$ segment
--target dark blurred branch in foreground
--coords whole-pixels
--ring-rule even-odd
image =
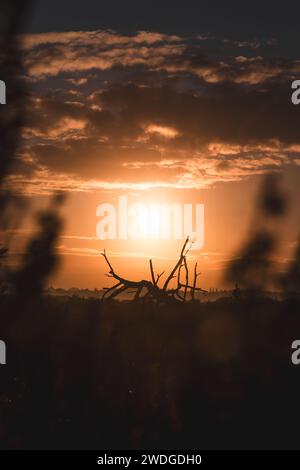
[[[238,284],[244,289],[249,291],[256,292],[262,291],[270,286],[274,280],[272,257],[277,245],[279,228],[277,224],[285,215],[287,211],[287,199],[281,188],[280,176],[277,174],[269,174],[264,177],[258,200],[257,208],[253,224],[254,228],[244,246],[240,251],[236,258],[232,260],[226,272],[226,281],[231,283]]]
[[[58,214],[58,208],[62,205],[64,198],[61,194],[54,197],[49,208],[39,213],[37,219],[40,231],[30,240],[20,268],[11,275],[11,282],[18,294],[27,297],[41,294],[48,278],[54,271],[58,264],[58,257],[56,253],[56,243],[61,231],[63,223]]]
[[[20,45],[20,32],[25,19],[27,11],[31,2],[25,0],[21,2],[14,0],[2,0],[0,4],[0,79],[5,82],[7,94],[6,101],[7,105],[0,105],[0,137],[1,145],[0,168],[0,229],[2,236],[0,243],[0,291],[3,291],[5,284],[5,262],[8,257],[8,249],[12,233],[8,230],[15,225],[16,221],[20,219],[20,212],[24,207],[23,202],[5,188],[5,179],[9,174],[12,169],[16,159],[16,154],[21,136],[21,130],[24,119],[26,104],[26,91],[24,85],[24,81],[21,80],[22,70],[22,57]]]
[[[12,286],[18,294],[30,296],[41,293],[49,276],[53,273],[58,261],[55,249],[57,239],[62,227],[62,221],[58,214],[58,210],[64,199],[61,195],[54,197],[48,210],[38,214],[37,219],[40,230],[38,234],[28,241],[27,252],[24,256],[19,269],[13,272],[3,263],[9,258],[9,249],[14,228],[20,223],[21,215],[24,211],[25,206],[24,199],[8,190],[5,185],[7,177],[14,172],[17,162],[17,153],[21,138],[21,132],[26,116],[27,108],[26,104],[27,98],[22,61],[22,51],[20,41],[20,34],[24,28],[28,10],[31,2],[12,0],[8,1],[2,0],[0,6],[0,79],[6,83],[7,95],[7,104],[0,106],[0,131],[1,147],[0,170],[0,230],[2,238],[2,246],[0,246],[0,290],[9,292]]]

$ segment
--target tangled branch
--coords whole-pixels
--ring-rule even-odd
[[[165,272],[155,275],[152,259],[149,261],[150,265],[150,269],[151,281],[147,280],[133,281],[120,276],[116,273],[109,260],[105,250],[101,254],[108,265],[109,271],[107,277],[115,279],[116,283],[111,287],[105,289],[102,300],[108,299],[112,299],[127,291],[134,294],[134,300],[137,301],[143,299],[151,299],[159,302],[171,300],[181,302],[186,302],[188,291],[190,291],[191,300],[195,300],[195,292],[205,294],[208,292],[197,286],[197,278],[201,275],[197,271],[197,262],[194,271],[194,278],[191,286],[189,283],[189,273],[187,261],[187,255],[192,245],[187,237],[184,243],[178,260],[163,284],[163,287],[159,287],[159,281]],[[169,288],[170,282],[177,277],[177,285],[174,289]],[[181,283],[181,274],[184,269],[185,273],[185,282]]]

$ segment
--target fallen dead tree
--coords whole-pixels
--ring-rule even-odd
[[[197,262],[194,268],[194,274],[192,284],[189,283],[189,270],[187,260],[187,255],[191,246],[187,237],[183,246],[177,262],[164,282],[162,287],[159,287],[159,281],[165,272],[155,275],[152,260],[149,261],[150,267],[151,280],[132,281],[120,276],[116,273],[109,260],[105,250],[101,254],[104,258],[109,268],[109,273],[105,276],[115,279],[116,283],[111,287],[105,289],[102,300],[115,298],[125,292],[134,294],[134,301],[149,299],[160,302],[172,300],[170,301],[186,302],[188,298],[188,293],[190,293],[190,299],[195,301],[195,293],[197,292],[205,295],[208,292],[197,286],[197,280],[201,273],[197,272]],[[173,279],[177,279],[176,288],[170,288],[169,285]],[[184,282],[180,281],[184,276]]]

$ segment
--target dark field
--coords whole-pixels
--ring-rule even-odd
[[[150,303],[138,304],[112,301],[104,304],[92,299],[45,297],[29,304],[8,296],[0,298],[0,332],[7,345],[7,366],[2,366],[0,388],[0,445],[2,449],[261,449],[293,449],[299,447],[298,426],[300,419],[300,368],[291,364],[291,342],[300,337],[300,310],[298,301],[280,302],[268,299],[237,300],[225,299],[210,303],[173,304],[158,306]]]

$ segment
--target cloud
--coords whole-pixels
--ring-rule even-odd
[[[57,44],[80,46],[92,45],[113,46],[132,44],[147,44],[151,45],[162,42],[179,42],[181,38],[175,35],[169,35],[156,32],[144,31],[138,31],[137,33],[130,35],[122,35],[112,30],[98,30],[94,31],[58,32],[51,32],[36,34],[27,34],[22,36],[23,49],[30,50],[41,46]]]
[[[148,134],[157,134],[167,139],[174,139],[179,134],[177,130],[171,127],[166,126],[162,126],[155,124],[147,124],[145,128],[145,133]]]
[[[141,31],[131,36],[122,35],[109,31],[82,31],[78,32],[47,33],[32,35],[26,35],[22,37],[25,62],[29,77],[38,78],[48,76],[54,76],[66,72],[88,71],[93,69],[106,70],[118,65],[127,66],[142,64],[159,67],[168,58],[181,53],[184,45],[180,44],[180,37],[173,35],[167,35],[154,32]]]
[[[240,48],[250,51],[261,49],[262,44],[273,45],[275,40],[261,42],[257,39],[245,42],[237,41],[223,41],[223,45],[231,44],[238,52],[229,54],[225,46],[223,50],[223,56],[210,54],[204,38],[200,35],[191,38],[187,38],[154,32],[141,31],[131,35],[123,35],[113,31],[103,31],[86,31],[36,34],[26,35],[22,37],[26,69],[29,76],[33,79],[39,79],[66,73],[87,73],[92,70],[107,71],[116,67],[129,67],[144,66],[150,72],[161,72],[183,74],[191,74],[210,83],[222,82],[227,80],[238,83],[259,84],[272,78],[296,74],[300,71],[300,61],[295,60],[271,59],[266,59],[260,56],[246,55],[241,56]]]
[[[300,165],[299,109],[290,103],[290,81],[300,70],[300,61],[263,56],[261,48],[267,43],[258,39],[253,42],[222,41],[215,53],[209,45],[210,38],[199,35],[192,38],[142,31],[128,36],[112,31],[77,31],[79,32],[47,33],[23,36],[24,56],[30,93],[27,118],[15,171],[8,184],[27,194],[50,193],[54,188],[77,192],[126,190],[148,190],[152,188],[175,188],[179,189],[207,187],[221,181],[234,181],[288,165]]]

